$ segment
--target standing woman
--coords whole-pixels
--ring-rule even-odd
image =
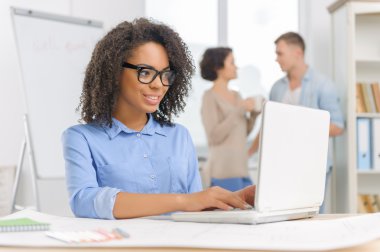
[[[253,128],[256,118],[259,113],[254,111],[255,103],[253,98],[242,99],[238,93],[228,88],[229,81],[237,78],[237,70],[231,48],[219,47],[217,48],[211,48],[206,50],[200,63],[201,75],[206,80],[213,81],[213,87],[204,93],[201,111],[202,118],[208,141],[209,152],[205,170],[209,172],[211,177],[211,186],[218,186],[233,191],[241,189],[252,184],[251,180],[248,173],[248,157],[246,147],[247,137]]]
[[[253,204],[254,187],[248,187],[238,192],[232,192],[216,187],[202,191],[195,149],[190,136],[186,128],[172,122],[172,118],[185,108],[185,99],[188,94],[193,67],[192,60],[188,50],[179,35],[166,25],[153,22],[142,18],[134,21],[121,23],[102,38],[96,46],[86,70],[80,105],[82,119],[85,123],[70,127],[62,135],[66,172],[66,177],[72,212],[79,217],[111,219],[118,218],[129,218],[161,214],[176,211],[198,211],[210,208],[230,209],[235,207],[244,209]]]

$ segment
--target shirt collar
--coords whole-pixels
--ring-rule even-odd
[[[121,122],[115,118],[113,116],[112,118],[112,125],[111,127],[107,126],[103,126],[103,127],[105,131],[108,135],[110,139],[112,139],[116,137],[120,132],[124,132],[128,134],[140,132],[138,131],[129,128]],[[152,135],[156,133],[161,135],[166,136],[166,132],[164,131],[164,127],[163,127],[153,118],[151,114],[148,114],[148,121],[144,128],[140,131],[141,134],[150,135]]]
[[[306,80],[306,82],[310,80],[312,75],[312,69],[309,65],[307,68],[307,70],[304,75],[302,79],[302,85]],[[282,83],[286,84],[289,84],[289,79],[287,75],[285,76],[284,76],[283,80],[284,82]]]
[[[309,65],[305,74],[304,73],[303,81],[309,81],[311,79],[312,71],[311,67]]]

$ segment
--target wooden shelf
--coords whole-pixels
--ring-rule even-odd
[[[358,175],[380,175],[380,170],[357,170]]]
[[[358,118],[380,118],[380,113],[357,113],[356,116]]]
[[[356,59],[356,63],[359,64],[380,64],[380,58],[358,58],[360,59]]]

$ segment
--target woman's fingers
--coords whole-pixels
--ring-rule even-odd
[[[184,210],[187,211],[201,211],[201,210],[218,208],[224,210],[231,210],[232,208],[236,208],[245,209],[250,208],[250,201],[246,202],[246,194],[253,195],[254,188],[246,188],[246,191],[242,190],[236,192],[232,192],[224,189],[220,187],[212,187],[201,192],[187,195],[186,198]]]
[[[219,187],[212,188],[213,192],[212,192],[217,200],[222,202],[227,205],[234,208],[246,209],[246,207],[247,203],[237,194],[227,190],[223,189]],[[214,207],[218,207],[219,209],[219,205]],[[220,208],[226,210],[228,209],[222,208]]]
[[[246,202],[251,205],[255,204],[254,203],[254,201],[256,186],[254,185],[250,185],[252,186],[248,186],[243,189],[236,192],[235,193]]]
[[[216,205],[215,207],[219,208],[217,209],[227,210],[231,210],[234,208],[232,207],[231,206],[227,204],[222,201],[216,201]]]

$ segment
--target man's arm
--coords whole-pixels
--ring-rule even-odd
[[[343,128],[340,127],[332,123],[330,123],[329,134],[330,137],[334,137],[339,135],[343,133]]]
[[[321,91],[320,105],[320,109],[326,110],[329,111],[330,115],[330,126],[329,133],[330,137],[334,137],[340,135],[344,130],[344,121],[343,114],[340,107],[337,91],[331,81],[327,81],[323,87]]]

